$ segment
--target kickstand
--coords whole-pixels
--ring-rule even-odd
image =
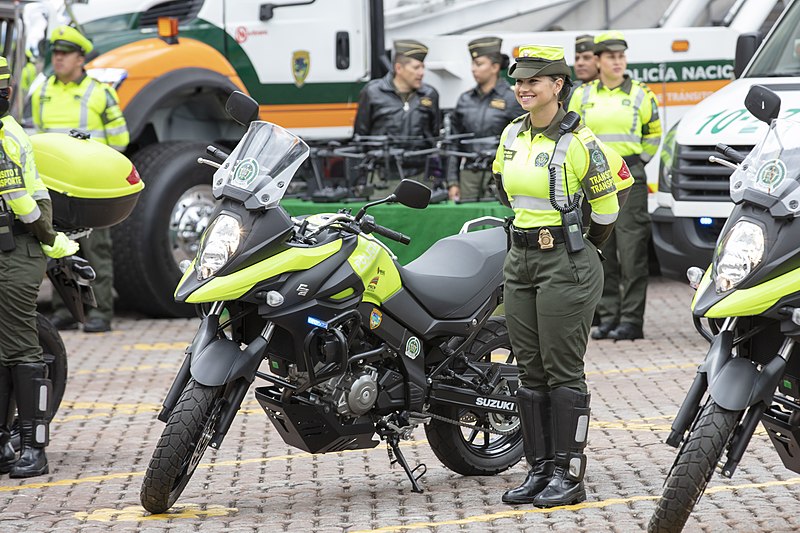
[[[423,493],[424,491],[417,481],[425,475],[427,468],[423,462],[412,470],[409,466],[399,446],[399,436],[395,435],[387,436],[387,449],[389,456],[391,465],[399,463],[404,470],[412,485],[412,492],[419,493]]]

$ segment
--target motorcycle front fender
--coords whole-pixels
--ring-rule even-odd
[[[733,358],[732,353],[732,331],[722,331],[712,344],[705,362],[700,369],[701,373],[706,371],[710,397],[722,408],[733,411],[742,411],[761,401],[769,404],[780,379],[784,373],[786,361],[777,355],[760,370],[751,360],[744,358]]]
[[[263,337],[257,337],[244,350],[240,349],[238,343],[227,339],[215,338],[205,345],[194,350],[191,357],[190,370],[192,378],[199,383],[206,386],[217,386],[224,385],[242,377],[252,384],[255,374],[261,362],[268,343]]]

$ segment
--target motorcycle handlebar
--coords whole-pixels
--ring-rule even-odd
[[[411,240],[409,236],[406,235],[386,227],[376,224],[373,232],[378,234],[384,237],[395,241],[405,245],[409,244]]]
[[[228,158],[229,154],[222,150],[213,146],[214,145],[209,145],[206,147],[206,151],[208,154],[221,162],[223,162]]]
[[[738,164],[744,161],[745,157],[747,157],[731,147],[721,143],[716,145],[715,150],[727,158]]]

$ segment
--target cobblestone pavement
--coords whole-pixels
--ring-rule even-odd
[[[587,371],[593,398],[586,484],[589,499],[584,504],[549,510],[501,505],[500,493],[524,478],[523,464],[495,477],[464,478],[447,470],[435,458],[419,429],[404,449],[410,462],[428,464],[424,495],[414,494],[400,469],[390,469],[385,448],[317,456],[284,445],[250,392],[220,451],[209,450],[177,505],[168,514],[148,516],[139,504],[139,490],[149,458],[164,426],[155,419],[161,401],[178,368],[184,347],[194,334],[196,320],[117,319],[113,333],[90,335],[71,331],[63,334],[70,356],[70,379],[64,401],[51,428],[50,475],[24,481],[0,477],[0,532],[98,532],[110,530],[151,532],[362,531],[607,531],[624,532],[644,530],[675,452],[663,443],[674,415],[706,346],[693,329],[687,307],[692,293],[684,284],[654,279],[650,287],[644,341],[629,342],[591,341],[587,358]],[[685,531],[800,531],[800,477],[784,468],[760,429],[732,481],[714,477]]]

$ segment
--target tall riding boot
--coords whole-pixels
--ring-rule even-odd
[[[24,363],[11,367],[20,425],[21,448],[20,459],[11,467],[10,478],[24,478],[37,476],[49,473],[48,461],[44,449],[49,441],[49,434],[48,413],[52,386],[50,380],[46,378],[48,369],[44,363]]]
[[[10,443],[10,422],[11,420],[9,411],[12,387],[12,380],[10,367],[0,365],[0,474],[8,473],[16,460],[16,455],[14,450]]]
[[[541,392],[522,387],[517,390],[516,397],[523,438],[525,456],[530,468],[525,480],[519,487],[506,491],[501,498],[504,504],[519,504],[532,503],[537,495],[547,486],[554,471],[552,427],[551,416],[551,401],[549,392]]]
[[[579,503],[587,499],[583,482],[586,465],[586,457],[583,452],[586,446],[590,411],[590,394],[586,394],[564,387],[560,387],[551,391],[550,395],[553,408],[553,419],[555,443],[555,472],[547,487],[537,495],[533,503],[538,507],[551,507]]]

